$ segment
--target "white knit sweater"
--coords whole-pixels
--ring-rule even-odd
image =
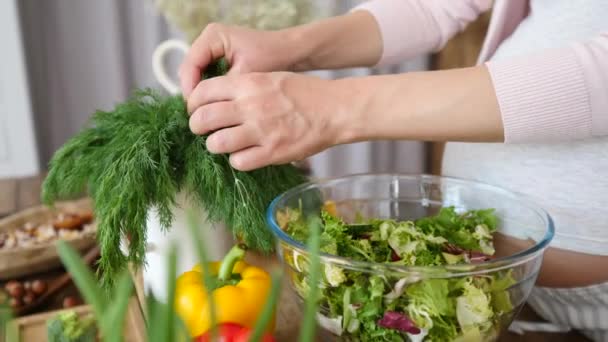
[[[443,162],[443,174],[472,179],[502,186],[511,190],[529,195],[548,211],[554,219],[557,233],[552,246],[591,254],[608,255],[608,138],[598,138],[574,143],[505,145],[497,144],[450,143],[446,146]],[[546,48],[560,47],[572,42],[587,39],[608,28],[608,0],[530,0],[531,11],[529,15],[509,38],[502,43],[491,60],[501,60]]]

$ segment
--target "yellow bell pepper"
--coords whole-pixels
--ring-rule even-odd
[[[257,267],[249,265],[243,261],[245,250],[241,245],[233,247],[221,262],[213,262],[209,264],[209,270],[214,280],[215,286],[211,289],[212,299],[214,301],[216,324],[233,323],[244,327],[253,328],[259,316],[270,293],[271,279],[267,272]],[[205,287],[201,266],[197,265],[193,269],[182,274],[177,280],[176,286],[175,309],[187,327],[191,336],[196,337],[202,335],[211,328],[211,318],[208,292]],[[275,315],[274,312],[266,332],[273,333],[275,322]]]

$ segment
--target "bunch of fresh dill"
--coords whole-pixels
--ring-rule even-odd
[[[181,96],[162,96],[151,90],[136,91],[130,99],[109,111],[98,111],[93,115],[90,124],[57,151],[50,162],[48,175],[43,185],[43,201],[50,206],[55,200],[73,197],[88,191],[93,200],[98,226],[98,239],[101,249],[100,272],[102,284],[110,286],[129,262],[139,266],[145,264],[146,234],[146,217],[151,208],[157,209],[162,227],[166,229],[171,226],[176,196],[179,192],[185,192],[191,200],[205,209],[211,222],[224,222],[234,234],[251,248],[267,252],[273,249],[273,236],[265,227],[264,214],[265,208],[275,196],[304,181],[304,175],[292,165],[271,166],[249,172],[241,172],[231,168],[227,156],[212,154],[205,147],[205,136],[197,136],[190,132],[185,102]],[[225,74],[228,66],[222,60],[206,70],[205,78]],[[120,244],[125,237],[129,240],[128,255],[121,253]]]

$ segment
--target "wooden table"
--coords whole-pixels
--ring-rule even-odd
[[[42,176],[23,179],[0,180],[0,217],[28,207],[39,204],[40,185]],[[276,337],[278,341],[294,341],[297,336],[302,314],[298,300],[285,281],[281,294],[277,319]],[[588,340],[576,332],[567,333],[528,333],[521,335],[509,333],[501,339],[501,342],[575,342]],[[280,266],[275,257],[267,257],[259,255],[248,255],[248,262],[260,266],[268,270]],[[530,321],[543,321],[528,307],[524,307],[519,319]],[[141,300],[143,286],[140,278],[136,285]]]

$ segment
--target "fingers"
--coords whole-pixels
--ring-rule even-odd
[[[187,109],[189,113],[193,113],[197,108],[214,102],[235,100],[235,92],[237,83],[234,77],[228,76],[222,76],[205,80],[199,83],[190,94],[187,101]]]
[[[190,130],[197,135],[203,135],[213,131],[242,124],[244,119],[240,111],[237,110],[234,102],[224,101],[222,102],[216,102],[200,107],[194,111],[190,118],[189,122]]]
[[[250,143],[250,147],[236,150],[230,154],[229,161],[232,167],[240,171],[249,171],[272,165],[281,165],[296,161],[303,160],[314,153],[300,153],[301,158],[296,158],[294,154],[290,154],[290,151],[279,148],[278,150],[273,148],[269,145],[261,145],[258,138],[255,143]]]
[[[179,75],[182,91],[185,98],[189,98],[192,92],[200,81],[202,71],[214,60],[226,55],[224,41],[219,33],[221,25],[212,23],[206,27],[202,34],[194,41],[179,69]]]
[[[230,163],[232,167],[238,170],[243,171],[249,171],[263,167],[271,164],[271,153],[269,153],[268,148],[263,146],[254,146],[231,154],[229,158]]]
[[[206,143],[207,150],[212,153],[218,154],[233,153],[255,146],[259,139],[258,138],[255,131],[244,125],[239,125],[241,126],[232,127],[220,130],[212,134],[207,138]]]

